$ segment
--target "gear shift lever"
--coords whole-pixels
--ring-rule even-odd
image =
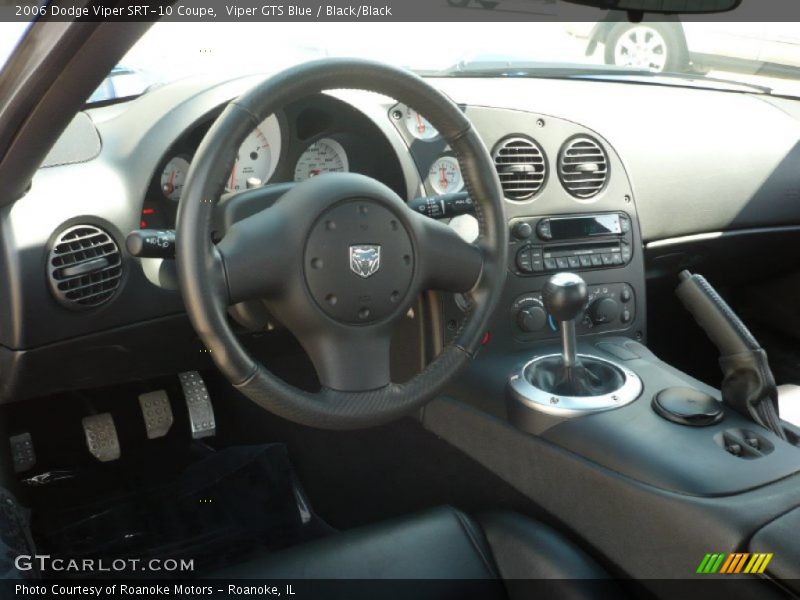
[[[537,388],[551,394],[576,397],[586,397],[599,396],[614,392],[622,386],[625,380],[619,368],[596,358],[584,356],[579,359],[577,353],[576,330],[576,319],[580,317],[588,302],[588,291],[584,280],[575,273],[562,272],[551,277],[545,285],[541,295],[545,309],[560,325],[562,344],[562,355],[545,357],[529,367],[526,376],[531,384]]]
[[[545,309],[560,325],[562,344],[562,356],[564,368],[575,367],[580,364],[576,351],[576,337],[575,322],[586,307],[588,299],[588,291],[584,280],[576,274],[564,272],[555,275],[548,280],[542,292],[542,298]]]

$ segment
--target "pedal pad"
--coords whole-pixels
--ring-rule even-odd
[[[12,453],[14,469],[16,473],[24,472],[34,467],[36,463],[36,457],[31,435],[28,431],[9,438]]]
[[[178,374],[179,379],[186,401],[189,416],[192,438],[197,439],[214,436],[216,432],[215,417],[207,388],[200,374],[195,370]]]
[[[118,436],[111,413],[103,413],[101,414],[89,416],[82,419],[82,423],[88,448],[91,454],[101,462],[109,462],[119,459],[121,455],[121,451]]]
[[[163,390],[153,391],[139,396],[139,403],[145,423],[147,435],[148,439],[154,439],[166,436],[174,422],[173,414],[167,393]]]

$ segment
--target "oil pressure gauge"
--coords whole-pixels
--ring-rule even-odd
[[[429,172],[428,181],[434,191],[438,194],[443,194],[457,192],[463,188],[464,183],[459,163],[457,159],[453,156],[442,156],[432,165]]]

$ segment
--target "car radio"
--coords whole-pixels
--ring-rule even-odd
[[[564,270],[574,271],[617,267],[626,265],[631,262],[633,249],[630,217],[623,212],[586,214],[568,216],[536,217],[524,217],[511,221],[511,239],[510,266],[512,271],[521,276],[532,276]]]

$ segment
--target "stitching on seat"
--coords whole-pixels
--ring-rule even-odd
[[[499,573],[492,558],[488,556],[476,533],[475,528],[467,516],[457,509],[452,510],[459,524],[484,563],[490,573],[499,579]]]

